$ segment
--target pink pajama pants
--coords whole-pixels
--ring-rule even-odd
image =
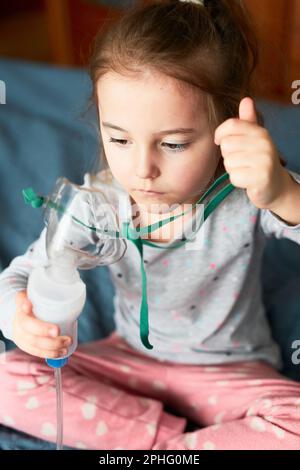
[[[81,449],[115,450],[120,449],[156,449],[189,450],[253,449],[274,450],[300,449],[300,383],[287,379],[263,361],[236,363],[214,366],[188,365],[156,360],[135,350],[114,332],[107,338],[80,345],[62,371],[64,412],[64,445]],[[56,441],[56,399],[53,369],[47,366],[44,360],[27,354],[20,350],[14,350],[6,353],[6,362],[0,366],[0,423],[52,442]],[[185,432],[187,418],[197,425],[197,430]]]

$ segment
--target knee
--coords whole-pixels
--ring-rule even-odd
[[[30,391],[41,385],[45,384],[51,380],[51,373],[50,369],[42,359],[32,356],[19,349],[15,349],[4,353],[4,355],[0,369],[0,378],[1,400],[7,394],[11,397],[14,395],[22,396],[30,393]]]

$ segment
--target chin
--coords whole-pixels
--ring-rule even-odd
[[[131,196],[132,203],[138,205],[141,209],[143,211],[154,214],[168,214],[176,209],[180,203],[178,202],[170,201],[166,199],[158,198],[157,199],[154,197],[150,199]]]

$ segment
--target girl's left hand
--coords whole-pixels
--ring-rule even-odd
[[[249,96],[241,100],[239,108],[239,118],[231,118],[222,123],[215,131],[215,143],[220,146],[225,168],[229,175],[231,183],[237,187],[246,189],[248,197],[257,208],[270,208],[278,203],[278,202],[288,190],[290,182],[290,176],[281,163],[279,154],[267,130],[258,124],[254,101]]]

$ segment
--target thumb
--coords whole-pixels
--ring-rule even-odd
[[[31,303],[28,298],[27,295],[27,291],[25,290],[21,291],[19,291],[16,296],[16,306],[19,308],[25,307],[27,310],[28,311],[29,311],[31,307]]]
[[[241,100],[239,107],[239,118],[242,120],[247,121],[253,123],[258,123],[258,120],[254,101],[251,97],[246,97]]]

